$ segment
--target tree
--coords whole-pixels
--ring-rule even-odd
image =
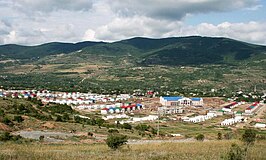
[[[126,137],[128,136],[117,134],[112,134],[108,135],[106,142],[106,143],[108,146],[109,147],[114,150],[118,149],[118,148],[127,143],[128,138]]]
[[[249,145],[253,145],[256,139],[256,134],[255,130],[251,129],[246,129],[243,135],[242,134],[242,139],[245,144],[249,146]]]
[[[203,141],[205,137],[203,134],[198,134],[195,138],[199,141]]]

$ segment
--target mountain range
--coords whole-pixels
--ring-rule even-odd
[[[212,37],[191,36],[187,37],[176,37],[156,39],[138,37],[109,43],[105,42],[90,42],[88,41],[76,43],[66,43],[54,42],[33,46],[25,46],[13,44],[1,45],[0,48],[0,60],[29,60],[28,61],[44,58],[48,56],[62,54],[74,56],[87,55],[106,57],[113,57],[117,59],[127,56],[127,57],[131,57],[138,63],[144,65],[189,65],[212,64],[220,64],[250,60],[260,60],[266,58],[266,46],[252,44],[222,37]]]

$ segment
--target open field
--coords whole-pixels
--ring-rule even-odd
[[[32,145],[24,144],[2,144],[0,147],[0,159],[7,160],[5,159],[20,160],[36,159],[51,160],[57,160],[90,159],[122,159],[132,159],[136,160],[143,159],[150,159],[159,160],[166,159],[193,160],[198,159],[207,160],[211,159],[214,160],[219,159],[229,150],[231,143],[235,143],[242,144],[238,141],[207,141],[205,142],[196,142],[174,143],[167,143],[145,144],[140,145],[136,144],[132,145],[127,145],[120,149],[121,150],[114,151],[110,149],[104,144],[99,144],[87,145],[83,144],[79,145],[75,144],[65,144],[61,145],[53,144],[30,144]],[[250,149],[248,153],[248,159],[263,160],[266,156],[266,151],[265,149],[266,145],[265,141],[259,141],[261,142],[256,142],[255,146]]]

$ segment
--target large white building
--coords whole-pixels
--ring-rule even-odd
[[[164,106],[202,106],[203,104],[203,99],[201,98],[194,98],[178,97],[160,97],[160,103]]]

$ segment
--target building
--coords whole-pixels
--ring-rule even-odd
[[[160,97],[160,103],[164,106],[168,106],[172,107],[177,106],[202,106],[203,104],[203,99],[201,98],[194,98],[178,97]]]
[[[266,124],[260,123],[256,123],[254,127],[257,128],[266,128]]]
[[[158,107],[158,110],[159,114],[163,115],[174,114],[178,114],[179,113],[180,114],[184,112],[185,111],[181,108],[183,107]]]
[[[252,105],[247,108],[246,107],[245,113],[247,114],[251,114],[258,108],[259,104],[258,102],[254,102]]]

